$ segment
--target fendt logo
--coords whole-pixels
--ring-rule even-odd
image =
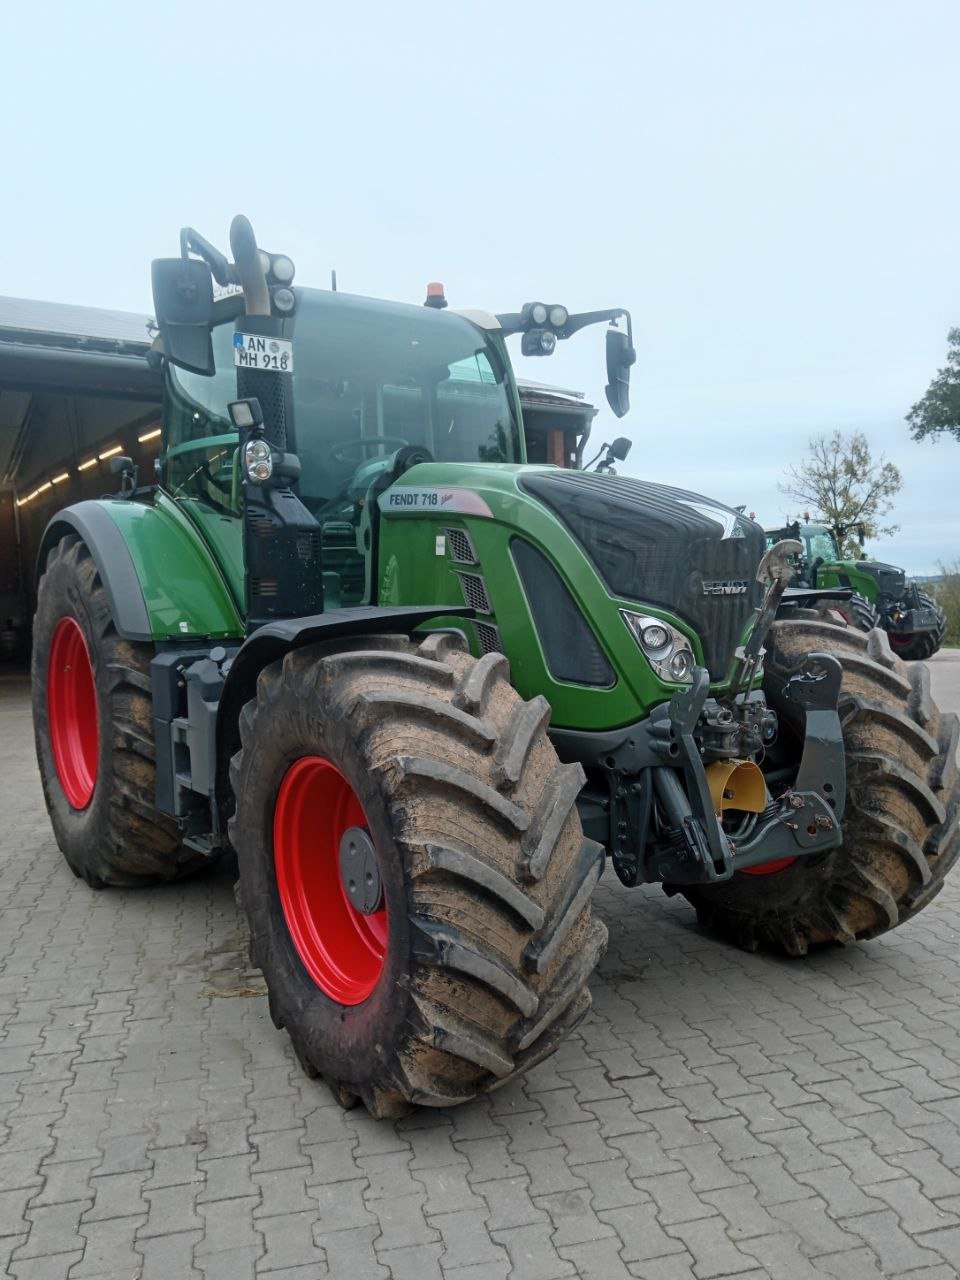
[[[718,581],[703,581],[702,586],[703,594],[709,596],[730,596],[746,594],[749,583],[745,580],[720,580]]]

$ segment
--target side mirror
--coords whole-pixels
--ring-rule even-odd
[[[205,261],[189,258],[155,259],[152,264],[152,284],[155,312],[166,358],[179,367],[210,377],[215,371],[211,332],[214,315],[214,303],[211,269]]]
[[[620,461],[625,460],[629,453],[632,447],[632,441],[625,437],[618,437],[609,445],[609,451],[612,457]]]
[[[629,410],[629,389],[630,369],[636,360],[636,352],[631,342],[629,334],[612,326],[606,330],[606,355],[607,377],[606,396],[611,409],[618,418],[622,418]]]
[[[862,524],[858,528],[858,541],[861,548],[865,545],[865,530]]]

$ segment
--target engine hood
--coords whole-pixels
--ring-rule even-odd
[[[711,679],[725,679],[744,629],[763,592],[755,577],[765,547],[762,527],[731,508],[696,493],[627,477],[557,470],[523,474],[519,487],[552,510],[591,560],[612,595],[671,611],[689,624],[700,638]]]

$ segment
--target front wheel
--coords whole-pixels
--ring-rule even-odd
[[[584,776],[578,765],[560,765],[545,732],[550,708],[542,698],[524,704],[509,684],[506,659],[495,653],[475,661],[450,635],[436,634],[418,644],[397,637],[375,637],[345,645],[309,645],[265,669],[241,718],[241,748],[230,769],[238,807],[230,828],[240,871],[240,898],[250,922],[252,959],[264,971],[274,1023],[287,1029],[307,1073],[323,1076],[345,1106],[360,1099],[375,1116],[397,1115],[413,1104],[449,1106],[503,1083],[547,1055],[590,1006],[586,982],[602,953],[607,931],[591,915],[591,896],[602,866],[602,848],[583,838],[575,803]]]
[[[940,648],[946,633],[946,614],[933,598],[924,593],[918,593],[921,607],[935,610],[937,617],[936,630],[924,632],[904,633],[889,632],[889,638],[891,647],[894,653],[903,660],[927,659],[935,654]]]
[[[683,888],[703,924],[721,931],[749,950],[768,943],[793,955],[803,955],[813,945],[870,938],[902,924],[934,899],[960,852],[960,777],[957,764],[958,722],[956,715],[941,713],[930,696],[929,673],[922,665],[905,666],[892,654],[884,631],[866,633],[824,622],[813,616],[775,622],[767,646],[765,687],[775,703],[778,689],[810,652],[826,652],[839,659],[843,670],[839,709],[845,749],[847,790],[842,846],[820,857],[773,862],[715,885]],[[782,718],[788,704],[781,703],[781,739],[792,744],[798,760],[804,726]]]

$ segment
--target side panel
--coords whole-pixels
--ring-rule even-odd
[[[875,578],[859,569],[855,561],[820,564],[817,570],[817,585],[824,587],[845,587],[853,590],[872,603],[876,602],[878,587]]]
[[[57,514],[44,534],[38,569],[42,572],[48,550],[67,532],[75,532],[88,544],[110,598],[114,619],[120,634],[131,640],[158,640],[242,637],[245,633],[244,624],[225,579],[196,529],[165,494],[158,493],[154,504],[108,499],[80,503]]]
[[[525,699],[542,693],[551,704],[553,726],[601,730],[634,723],[673,695],[678,686],[663,683],[652,670],[620,614],[621,606],[637,611],[637,603],[611,598],[582,549],[544,506],[531,500],[517,488],[517,475],[527,468],[425,464],[411,469],[381,500],[378,597],[380,605],[469,605],[477,609],[478,619],[460,624],[469,635],[476,653],[488,647],[501,648],[510,661],[512,682]],[[511,551],[511,539],[520,536],[542,553],[559,573],[617,678],[612,688],[592,687],[552,678]],[[666,620],[689,637],[697,660],[703,662],[699,640],[684,622],[661,609],[643,607],[642,611]],[[425,506],[429,488],[449,486],[449,502],[441,491],[436,507]],[[469,535],[466,543],[456,536],[457,529]],[[459,558],[475,552],[474,564]],[[416,494],[422,488],[426,497],[417,503]]]

